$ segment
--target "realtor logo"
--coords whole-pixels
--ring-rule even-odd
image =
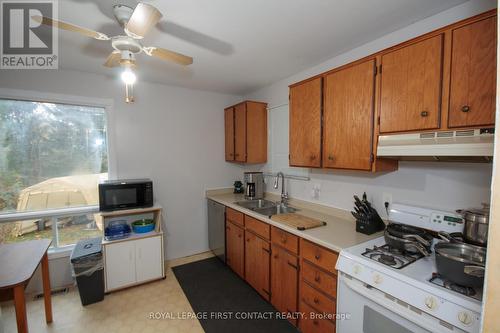
[[[32,19],[33,16],[42,16],[57,19],[57,2],[49,0],[11,1],[4,0],[0,2],[1,34],[0,69],[58,69],[58,59],[57,54],[58,48],[57,29],[51,26],[44,25]]]

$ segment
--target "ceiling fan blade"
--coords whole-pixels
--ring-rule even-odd
[[[120,65],[121,55],[122,54],[118,51],[113,51],[107,58],[104,64],[103,65],[107,67],[115,67]]]
[[[152,5],[143,3],[139,3],[135,8],[130,18],[125,27],[125,32],[131,37],[138,39],[142,39],[150,29],[158,23],[162,16],[161,12]]]
[[[149,55],[150,56],[156,57],[161,59],[174,62],[183,65],[189,65],[193,63],[193,58],[188,56],[183,55],[166,49],[154,47],[144,47],[143,49],[145,53]]]
[[[85,36],[93,38],[99,40],[109,40],[110,38],[105,34],[85,28],[75,25],[61,21],[55,20],[51,18],[38,15],[30,16],[34,21],[45,25],[52,26],[60,29],[79,33]]]

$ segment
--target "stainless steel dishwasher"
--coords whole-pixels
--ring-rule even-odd
[[[225,263],[225,206],[207,198],[208,216],[208,227],[209,247],[212,252],[220,259]]]

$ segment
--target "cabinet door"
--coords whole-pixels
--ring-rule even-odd
[[[234,117],[235,127],[235,161],[240,162],[246,162],[246,137],[247,139],[246,132],[246,107],[245,102],[234,107],[234,111],[235,115]]]
[[[160,278],[163,276],[162,271],[162,253],[161,236],[156,236],[134,241],[136,245],[135,249],[136,263],[136,278],[137,282],[142,282]]]
[[[229,108],[224,110],[225,130],[225,161],[234,161],[234,124],[234,108]]]
[[[452,55],[449,116],[448,123],[449,127],[462,127],[469,126],[490,125],[494,124],[496,89],[496,27],[497,17],[493,17],[453,30],[452,35]]]
[[[273,244],[272,247],[271,272],[271,302],[278,311],[290,313],[297,311],[298,270],[298,258],[278,246]],[[297,323],[293,320],[290,320],[295,324]]]
[[[317,167],[321,167],[321,131],[322,85],[322,78],[321,77],[297,85],[290,88],[289,119],[289,164],[292,166]]]
[[[248,139],[246,143],[246,163],[265,163],[267,159],[267,104],[249,101],[246,104],[247,111],[246,112],[246,135]]]
[[[135,242],[129,241],[125,241],[107,245],[105,247],[105,262],[106,282],[107,290],[112,290],[134,284],[136,280],[135,253]]]
[[[381,90],[380,119],[380,133],[432,129],[439,128],[440,114],[443,40],[443,35],[439,35],[382,55]]]
[[[269,300],[270,292],[269,284],[270,272],[270,243],[260,238],[253,233],[246,231],[245,234],[245,277],[247,282],[260,293],[264,299]]]
[[[226,261],[229,266],[236,273],[242,278],[244,278],[244,239],[243,237],[244,233],[244,229],[230,222],[226,221]]]
[[[334,72],[326,76],[324,83],[325,104],[324,109],[323,138],[323,167],[331,168],[371,170],[371,163],[373,128],[374,79],[375,59],[368,61]]]

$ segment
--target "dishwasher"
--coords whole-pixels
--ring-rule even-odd
[[[225,206],[214,201],[207,198],[208,225],[209,249],[221,260],[225,263]]]

